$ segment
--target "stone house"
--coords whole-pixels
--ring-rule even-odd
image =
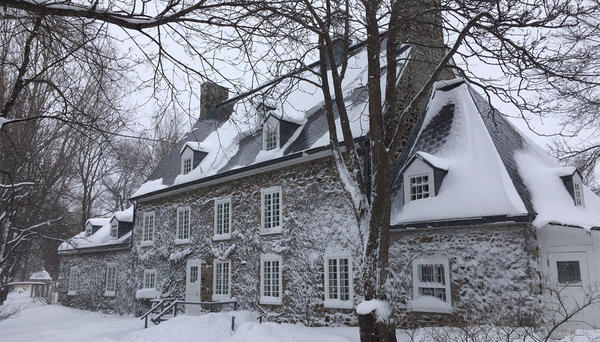
[[[270,320],[303,323],[311,325],[356,324],[355,307],[361,300],[357,286],[361,268],[361,240],[350,204],[329,151],[329,136],[321,91],[308,82],[282,78],[250,93],[230,98],[227,90],[211,82],[201,85],[201,115],[191,131],[170,152],[133,196],[133,230],[113,238],[114,244],[61,250],[61,280],[61,302],[75,306],[137,312],[153,297],[174,297],[196,302],[235,300],[240,308],[255,310]],[[507,322],[531,325],[544,299],[543,285],[549,280],[569,287],[575,292],[600,278],[596,244],[600,201],[583,183],[575,168],[561,167],[488,105],[476,91],[461,78],[436,83],[427,106],[395,167],[392,210],[392,243],[390,257],[393,315],[397,318],[411,317],[416,323],[437,324],[486,321],[493,314]],[[351,49],[344,86],[353,137],[366,158],[369,152],[365,143],[368,130],[366,79],[366,49],[359,43]],[[102,274],[103,265],[116,264],[118,304],[110,297],[109,282],[94,281],[105,286],[108,296],[74,285],[76,292],[72,297],[67,284],[77,284],[80,264],[87,264],[87,272]],[[412,49],[405,47],[397,52],[404,77],[412,77],[403,62]],[[109,226],[105,218],[94,232],[95,221],[88,222],[92,236]],[[555,236],[578,236],[575,243],[563,245]],[[592,324],[598,316],[592,311],[577,319]],[[277,95],[282,89],[289,91],[284,98]],[[504,312],[492,312],[501,306]]]
[[[135,305],[131,295],[133,289],[131,280],[133,269],[133,260],[131,252],[131,240],[133,225],[133,206],[124,211],[118,212],[106,218],[89,218],[84,227],[84,231],[61,244],[58,251],[59,259],[58,301],[66,305],[84,309],[100,310],[109,312],[124,313],[131,312]]]

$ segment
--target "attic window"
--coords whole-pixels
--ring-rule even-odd
[[[92,235],[92,225],[88,223],[85,228],[85,235],[88,236]]]
[[[111,221],[110,236],[113,238],[117,238],[118,236],[118,222],[115,220],[114,219],[112,223]]]
[[[278,120],[268,120],[263,127],[263,149],[267,151],[279,148],[279,142],[280,138],[279,131],[279,124]]]
[[[182,174],[184,174],[184,175],[188,173],[192,170],[192,158],[184,158],[182,161]]]
[[[582,184],[578,182],[574,182],[573,184],[574,196],[575,205],[578,206],[584,206],[583,192],[582,188]]]
[[[412,201],[416,200],[430,197],[429,175],[419,175],[417,176],[409,176],[410,197],[411,202]]]

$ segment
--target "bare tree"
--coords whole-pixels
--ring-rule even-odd
[[[166,60],[194,79],[204,78],[207,72],[192,67],[168,52],[161,40],[168,37],[185,48],[188,53],[205,62],[209,55],[197,49],[202,38],[209,48],[217,46],[240,49],[252,72],[262,72],[261,65],[268,64],[271,75],[295,77],[290,71],[300,69],[318,75],[317,85],[322,89],[327,115],[331,149],[338,173],[352,203],[358,228],[365,240],[359,287],[364,300],[377,299],[384,303],[388,300],[388,259],[392,169],[407,140],[424,109],[435,81],[458,74],[486,92],[514,105],[523,114],[568,109],[593,100],[598,83],[597,63],[599,50],[590,50],[598,36],[599,5],[597,1],[567,0],[532,2],[517,0],[490,1],[478,0],[446,1],[442,0],[380,1],[375,0],[343,1],[318,0],[288,1],[201,1],[192,5],[171,1],[160,4],[158,9],[149,9],[143,1],[117,1],[102,9],[98,3],[39,3],[21,0],[5,0],[5,4],[12,9],[32,14],[64,18],[84,18],[139,32],[159,52],[145,55],[155,67],[152,82],[165,82],[171,91],[178,87],[164,72]],[[350,129],[345,96],[342,89],[348,59],[335,60],[336,42],[342,39],[343,56],[347,56],[351,36],[365,42],[368,58],[369,131],[368,138],[369,154],[362,153],[355,143]],[[359,316],[361,341],[395,341],[394,327],[391,321],[378,322],[375,313]],[[496,79],[479,76],[470,69],[473,59],[499,68],[504,75]],[[409,56],[399,62],[398,52],[403,45],[410,48]],[[320,61],[319,68],[306,68],[311,61]],[[214,27],[233,29],[216,35]],[[342,135],[338,136],[335,122],[339,117]],[[341,30],[332,31],[334,24],[341,21]],[[404,63],[402,74],[398,74],[398,63]],[[573,99],[572,103],[558,102],[557,99]],[[263,52],[258,52],[257,46],[265,47]],[[535,94],[533,102],[528,94]]]

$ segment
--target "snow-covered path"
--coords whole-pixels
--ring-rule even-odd
[[[136,317],[111,315],[74,309],[58,305],[44,305],[32,301],[26,292],[21,293],[13,292],[5,304],[1,309],[9,307],[20,307],[20,313],[0,323],[0,342],[172,342],[306,342],[359,342],[358,329],[350,327],[330,328],[310,328],[299,325],[268,323],[257,324],[255,314],[245,311],[235,312],[236,320],[236,328],[233,333],[230,329],[232,313],[217,313],[198,316],[181,316],[156,326],[150,324],[149,329],[143,329],[143,322]],[[600,342],[600,330],[578,331],[560,342]],[[414,338],[416,342],[431,342],[431,337],[424,331],[419,331]],[[400,329],[397,335],[399,342],[408,342],[412,339]]]
[[[4,306],[17,306],[22,309],[18,314],[0,323],[0,342],[28,342],[32,341],[55,342],[69,342],[73,341],[96,342],[151,342],[172,341],[183,342],[192,341],[215,342],[269,342],[273,341],[308,342],[358,342],[358,328],[309,328],[297,325],[268,323],[258,324],[253,314],[248,312],[236,312],[236,329],[234,333],[230,329],[232,313],[218,313],[199,316],[181,316],[156,326],[151,323],[148,329],[143,329],[143,321],[131,316],[111,315],[74,309],[58,305],[44,305],[32,302],[27,293],[12,292]]]

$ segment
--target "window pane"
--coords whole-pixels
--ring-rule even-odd
[[[337,259],[329,259],[328,275],[329,281],[329,299],[337,299],[338,297],[338,280],[337,278],[338,274],[337,263]]]
[[[580,266],[579,261],[557,261],[556,263],[557,267],[558,281],[561,284],[569,284],[580,283],[581,279]]]

